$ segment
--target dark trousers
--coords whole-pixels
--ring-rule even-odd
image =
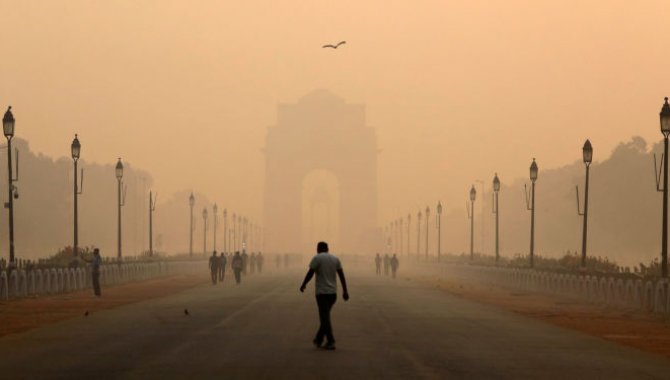
[[[315,341],[319,344],[323,342],[324,337],[326,338],[328,343],[336,343],[333,334],[330,316],[330,312],[337,298],[337,294],[317,294],[316,298],[319,312],[320,326],[315,338]]]
[[[212,269],[211,272],[211,276],[212,284],[216,284],[217,283],[218,269]]]
[[[92,272],[92,282],[95,296],[101,296],[100,277],[100,273],[98,272]]]
[[[376,273],[377,275],[381,275],[381,267],[380,265],[376,265]]]
[[[219,281],[222,282],[224,281],[225,273],[225,267],[221,267],[223,268],[219,268]]]
[[[239,284],[240,284],[241,280],[241,269],[234,269],[235,279],[236,283]]]

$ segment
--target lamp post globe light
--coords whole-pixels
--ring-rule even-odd
[[[430,210],[428,206],[427,206],[425,210],[426,233],[425,242],[425,254],[426,260],[428,259],[429,251],[429,228],[430,214]]]
[[[117,258],[120,264],[122,258],[122,217],[121,210],[123,205],[122,192],[122,182],[124,167],[121,158],[119,158],[116,165],[115,170],[115,174],[117,181]]]
[[[208,212],[207,208],[203,208],[202,214],[203,220],[203,253],[206,257],[207,255],[207,226]]]
[[[193,225],[194,219],[193,214],[193,210],[195,203],[195,198],[192,192],[191,193],[189,197],[190,214],[189,243],[189,256],[192,256],[193,252],[193,229],[194,231]]]
[[[10,106],[9,106],[3,117],[3,131],[8,143],[7,147],[8,157],[8,192],[9,198],[5,206],[9,211],[9,268],[11,269],[16,267],[14,243],[14,224],[13,203],[14,197],[18,197],[18,193],[13,183],[17,180],[13,176],[12,156],[11,141],[14,135],[15,129],[15,120]]]
[[[493,212],[495,216],[495,251],[496,263],[498,263],[499,259],[499,200],[498,196],[500,189],[500,181],[497,173],[495,173],[493,181],[494,200],[493,207]]]
[[[471,262],[474,258],[474,203],[476,199],[476,190],[473,184],[469,193],[470,204],[469,215],[471,223],[470,236],[470,256]]]
[[[535,228],[534,230],[535,214],[535,184],[538,177],[538,167],[534,157],[529,170],[529,177],[531,181],[531,197],[530,204],[529,208],[531,212],[530,240],[530,254],[529,258],[530,262],[530,267],[533,268],[534,266],[534,236]]]
[[[660,112],[660,128],[664,138],[663,174],[663,193],[662,238],[662,259],[661,266],[663,278],[667,278],[668,271],[667,266],[667,259],[668,237],[667,231],[668,227],[668,142],[668,137],[670,134],[670,105],[668,102],[668,97],[665,97],[665,101]]]
[[[78,256],[78,196],[81,192],[81,188],[78,182],[78,161],[80,157],[81,149],[81,144],[76,133],[74,138],[71,144],[71,156],[73,160],[74,167],[74,171],[73,212],[73,256],[76,257]],[[82,183],[83,181],[83,169],[82,171]]]
[[[437,259],[439,263],[441,259],[441,222],[442,206],[440,201],[439,200],[436,207],[437,215],[437,230],[438,228],[437,235]]]

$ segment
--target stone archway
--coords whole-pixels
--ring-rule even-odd
[[[277,124],[269,128],[265,146],[266,164],[266,173],[264,203],[265,221],[265,249],[272,252],[299,252],[302,240],[302,180],[311,170],[327,170],[337,177],[339,184],[339,227],[341,243],[340,252],[359,252],[372,250],[376,245],[377,192],[377,144],[374,129],[365,125],[365,106],[361,104],[350,104],[326,90],[316,90],[303,97],[295,104],[279,104]]]

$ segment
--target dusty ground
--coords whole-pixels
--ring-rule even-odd
[[[495,305],[522,315],[539,319],[560,326],[576,330],[608,340],[665,356],[670,359],[670,318],[648,313],[619,309],[586,303],[573,299],[514,290],[435,277],[421,277],[416,280],[429,283],[451,294],[489,304]]]
[[[10,334],[20,332],[75,316],[83,316],[87,311],[90,313],[152,298],[163,297],[206,282],[207,277],[192,275],[175,275],[169,277],[115,286],[102,289],[103,297],[94,297],[91,289],[82,291],[59,295],[39,296],[0,302],[0,337]]]

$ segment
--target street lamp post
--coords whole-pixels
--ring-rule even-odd
[[[213,250],[216,251],[216,240],[218,216],[218,207],[216,203],[215,203],[213,207]]]
[[[422,213],[420,210],[417,215],[417,260],[420,256],[420,250],[421,232],[420,234],[421,226]]]
[[[495,249],[496,265],[499,261],[499,203],[499,199],[498,197],[500,189],[500,182],[499,178],[496,172],[493,181],[494,200],[493,201],[493,212],[495,216]]]
[[[427,206],[425,210],[425,221],[426,225],[425,254],[426,260],[428,259],[429,251],[429,228],[430,214],[430,210],[428,206]]]
[[[202,217],[203,215],[203,252],[206,257],[207,254],[207,226],[208,212],[207,208],[203,208]]]
[[[474,204],[476,197],[476,191],[474,185],[472,185],[469,195],[470,201],[469,208],[465,207],[468,211],[468,216],[471,222],[470,237],[470,260],[472,261],[474,258]]]
[[[577,208],[578,215],[583,216],[582,246],[581,265],[582,269],[586,269],[587,245],[588,227],[587,229],[588,218],[589,185],[589,176],[590,164],[592,163],[593,149],[589,140],[587,139],[583,146],[583,161],[585,165],[585,182],[584,205],[583,213],[580,210],[579,189],[576,185]]]
[[[530,172],[531,188],[530,199],[525,185],[524,187],[526,198],[526,202],[527,208],[531,213],[530,240],[530,247],[529,264],[532,269],[534,266],[534,231],[535,209],[535,183],[537,179],[538,175],[538,167],[535,161],[534,157],[530,167]]]
[[[399,226],[398,230],[399,240],[399,256],[401,256],[403,252],[403,245],[404,247],[403,240],[403,219],[399,217],[398,222]]]
[[[193,210],[195,203],[195,198],[192,192],[189,197],[190,215],[190,223],[189,244],[189,256],[193,256],[193,234],[194,228],[193,223],[194,221]]]
[[[14,238],[14,215],[13,202],[15,198],[18,198],[18,191],[14,183],[14,182],[18,181],[18,151],[17,154],[17,169],[16,167],[17,176],[15,179],[13,175],[12,154],[11,143],[15,130],[15,120],[11,111],[12,106],[9,106],[3,118],[3,131],[8,143],[7,147],[8,157],[8,202],[4,204],[9,211],[9,268],[16,268]]]
[[[73,201],[74,199],[73,208],[73,253],[74,257],[78,257],[78,196],[83,190],[83,168],[81,178],[82,183],[80,187],[78,180],[78,159],[80,158],[81,146],[76,133],[75,137],[71,144],[71,154],[74,164],[74,182]]]
[[[436,207],[437,213],[437,230],[438,228],[437,235],[437,261],[440,262],[441,258],[441,222],[442,206],[440,201],[438,201],[438,203]]]
[[[149,209],[149,256],[153,256],[154,251],[153,250],[153,213],[156,209],[157,193],[155,198],[154,199],[153,194],[150,190]]]
[[[227,234],[227,209],[224,208],[223,214],[224,222],[224,235],[223,233],[224,239],[224,252],[229,252],[228,249],[228,242],[229,240]]]
[[[234,212],[232,218],[233,226],[232,230],[233,240],[233,251],[238,251],[238,246],[237,242],[238,242],[237,236],[238,232],[238,218],[237,216]]]
[[[667,267],[668,227],[668,143],[669,145],[668,137],[670,134],[670,106],[668,103],[668,98],[666,97],[660,113],[660,126],[664,139],[663,171],[663,186],[662,190],[663,194],[662,237],[662,264],[661,262],[662,277],[667,278],[668,271]],[[657,177],[657,191],[659,186]]]
[[[122,163],[121,158],[119,158],[115,168],[115,173],[117,180],[117,201],[118,199],[117,206],[117,257],[119,264],[122,259],[122,216],[121,212],[122,208],[125,204],[125,190],[122,197],[122,187],[123,183],[122,181],[124,168]]]
[[[409,258],[411,255],[410,247],[411,233],[410,235],[411,227],[411,212],[407,217],[407,254]]]

